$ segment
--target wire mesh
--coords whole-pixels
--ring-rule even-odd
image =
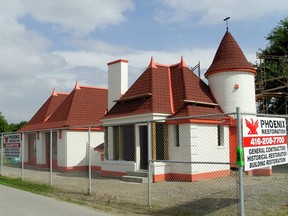
[[[123,209],[127,208],[154,207],[149,210],[157,215],[239,215],[239,176],[236,164],[237,131],[235,113],[231,114],[198,116],[188,118],[164,119],[153,121],[118,122],[118,124],[86,126],[80,126],[76,128],[64,128],[22,133],[24,138],[24,173],[21,168],[21,158],[8,158],[1,154],[2,167],[0,175],[18,178],[24,176],[24,180],[49,184],[70,194],[76,194],[84,199],[89,199],[85,195],[90,194],[89,200],[105,205],[116,205]],[[280,209],[288,203],[287,190],[287,164],[272,167],[272,176],[256,176],[248,172],[244,172],[244,184],[245,214],[250,215],[260,215],[265,213],[273,215],[273,211]],[[148,182],[149,173],[151,177],[151,182]],[[251,116],[251,114],[243,114],[243,116]],[[271,118],[283,117],[275,115]]]

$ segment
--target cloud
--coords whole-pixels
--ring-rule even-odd
[[[134,9],[134,5],[132,0],[107,0],[103,1],[87,0],[63,0],[59,1],[33,0],[14,0],[12,1],[0,0],[1,7],[0,12],[1,16],[6,17],[13,17],[14,19],[18,19],[25,15],[30,15],[35,20],[40,23],[45,23],[52,24],[54,28],[62,32],[67,32],[82,36],[88,34],[98,28],[102,28],[108,25],[116,25],[126,21],[124,13]]]
[[[288,0],[269,1],[271,0],[263,0],[259,2],[258,0],[236,0],[232,1],[222,0],[213,1],[207,0],[161,0],[161,4],[159,8],[155,10],[155,14],[154,19],[161,23],[171,23],[188,22],[194,24],[209,25],[219,23],[226,17],[229,16],[233,17],[233,20],[238,21],[244,20],[252,22],[258,20],[266,15],[270,15],[274,13],[283,13],[283,17],[288,11]]]
[[[69,40],[66,40],[66,43],[68,46],[77,50],[92,52],[100,53],[104,53],[118,55],[122,55],[133,50],[126,47],[115,44],[108,43],[100,40],[94,39],[85,39],[73,38]]]
[[[134,9],[134,3],[130,0],[120,0],[122,1],[114,0],[97,1],[93,0],[70,0],[52,1],[40,0],[36,1],[32,0],[24,0],[23,3],[24,10],[32,16],[36,20],[41,23],[50,23],[54,25],[58,30],[65,32],[71,32],[77,35],[86,35],[91,32],[98,28],[102,28],[108,25],[112,25],[119,24],[125,21],[125,17],[123,13]]]
[[[180,62],[181,56],[183,56],[186,63],[188,65],[191,67],[195,66],[201,60],[201,68],[207,69],[211,64],[216,51],[217,47],[214,48],[200,48],[189,50],[188,49],[174,50],[173,52],[153,50],[134,50],[130,49],[124,53],[102,53],[87,51],[58,51],[53,53],[62,57],[70,68],[73,68],[74,72],[75,70],[80,67],[85,76],[91,78],[84,80],[80,80],[85,82],[90,85],[92,83],[98,86],[99,85],[107,87],[107,63],[119,59],[124,59],[128,60],[129,68],[129,83],[132,84],[147,67],[149,65],[151,56],[153,56],[156,63],[162,64],[169,65],[175,64]],[[109,46],[113,51],[113,45],[111,44]],[[84,77],[81,75],[82,79]]]
[[[47,91],[48,88],[50,92],[51,87],[48,79],[43,79],[39,78],[39,74],[46,73],[48,74],[52,71],[66,66],[66,62],[61,56],[47,52],[47,49],[51,42],[41,35],[34,31],[29,31],[23,26],[19,24],[13,19],[1,16],[0,19],[0,26],[1,30],[0,39],[0,85],[1,97],[0,104],[1,110],[0,110],[9,121],[16,121],[16,119],[27,119],[27,114],[31,115],[31,104],[37,104],[43,100],[40,99],[40,92],[42,93]],[[21,112],[19,112],[19,107],[23,108]]]
[[[54,87],[60,92],[71,92],[78,80],[80,85],[107,87],[107,63],[121,58],[129,60],[129,83],[132,84],[146,68],[149,64],[152,55],[157,63],[169,65],[178,63],[183,55],[187,65],[194,67],[200,60],[202,69],[208,68],[212,61],[217,47],[202,48],[205,44],[193,48],[185,46],[181,48],[174,47],[172,51],[164,50],[158,50],[152,46],[144,47],[139,44],[137,49],[126,46],[133,39],[129,34],[129,30],[136,31],[127,27],[127,40],[120,45],[101,40],[95,36],[98,29],[123,24],[127,19],[126,13],[134,9],[133,0],[107,0],[103,1],[87,0],[63,0],[59,1],[33,0],[0,0],[0,26],[1,30],[0,39],[0,90],[1,94],[0,109],[9,122],[19,122],[23,120],[29,120],[51,94]],[[194,3],[195,8],[191,10],[190,1],[182,1],[177,6],[176,1],[161,1],[165,8],[157,9],[160,13],[170,8],[171,13],[164,13],[158,17],[158,22],[177,22],[189,19],[192,13],[197,22],[203,22],[214,14],[207,9],[212,10],[212,5],[216,7],[218,3],[213,3],[206,1],[200,6]],[[62,38],[66,44],[50,35],[46,35],[48,31],[56,29],[60,33],[56,35]],[[27,14],[34,22],[27,27],[23,19]],[[136,25],[141,27],[140,22]],[[108,32],[113,34],[113,30]],[[155,40],[160,40],[156,36]]]
[[[73,88],[77,79],[81,85],[96,84],[92,81],[97,77],[102,77],[97,84],[104,83],[106,79],[105,74],[99,66],[77,65],[77,61],[72,64],[68,56],[63,57],[55,52],[51,52],[49,48],[54,45],[52,40],[48,39],[48,35],[44,35],[42,31],[35,26],[28,28],[20,20],[27,15],[33,19],[39,27],[44,22],[48,27],[52,26],[51,30],[56,29],[59,33],[64,32],[69,40],[77,41],[75,38],[70,40],[69,36],[84,36],[98,28],[104,28],[109,25],[115,25],[123,23],[126,19],[124,13],[133,10],[134,6],[132,0],[109,0],[103,1],[85,0],[81,1],[75,0],[48,1],[44,0],[35,1],[33,0],[11,0],[13,1],[0,0],[0,26],[1,30],[0,39],[0,86],[1,98],[0,103],[1,111],[9,122],[18,122],[22,120],[29,120],[37,110],[50,95],[54,86],[59,91],[70,92]],[[77,49],[86,46],[87,50],[91,44],[98,47],[103,47],[99,50],[104,54],[98,53],[96,60],[107,52],[109,53],[110,45],[100,41],[86,41],[81,44],[79,39],[79,44],[74,45]],[[89,62],[90,58],[85,61]]]

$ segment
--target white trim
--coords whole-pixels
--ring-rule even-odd
[[[154,113],[148,113],[146,114],[134,115],[119,117],[106,119],[102,119],[103,125],[106,126],[110,124],[116,124],[131,123],[135,122],[135,123],[143,121],[148,121],[159,120],[163,119],[164,121],[166,117],[170,116],[170,114]]]
[[[139,170],[142,168],[140,166],[141,162],[141,155],[140,138],[140,129],[139,131],[140,126],[147,126],[148,129],[148,124],[143,123],[141,124],[136,124],[135,127],[135,138],[137,139],[135,139],[136,157],[135,159],[136,163],[136,169]]]

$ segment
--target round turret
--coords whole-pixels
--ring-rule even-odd
[[[208,80],[210,88],[215,98],[222,109],[226,113],[235,112],[237,107],[241,107],[241,112],[252,113],[256,113],[255,92],[255,85],[254,78],[256,74],[256,70],[252,66],[247,60],[238,44],[228,30],[224,36],[218,48],[213,61],[211,65],[205,74],[205,76]]]

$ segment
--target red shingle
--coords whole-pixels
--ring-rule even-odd
[[[34,130],[41,126],[52,114],[59,106],[68,96],[70,94],[66,93],[58,93],[54,90],[52,94],[47,100],[36,113],[27,124],[27,125],[20,129],[19,131],[32,130]]]
[[[186,65],[182,58],[180,63],[170,66],[165,66],[157,64],[153,67],[149,66],[121,98],[122,101],[118,101],[111,109],[104,118],[114,118],[122,116],[130,116],[139,114],[156,113],[167,114],[173,116],[184,116],[199,115],[205,112],[209,114],[222,113],[219,109],[212,107],[205,107],[204,109],[194,108],[189,104],[184,102],[184,100],[193,100],[210,103],[216,103],[216,102],[208,86],[195,75]],[[138,95],[148,94],[146,93],[152,93],[152,97],[142,98],[136,97]],[[133,96],[137,98],[133,100],[125,101],[124,98],[133,98]]]
[[[104,115],[107,108],[108,99],[108,90],[106,89],[91,87],[87,87],[79,86],[79,88],[75,88],[65,100],[46,122],[47,126],[52,127],[78,126],[83,125],[100,124],[100,120]]]
[[[204,106],[200,105],[194,106],[190,104],[185,102],[184,100],[195,101],[207,103],[217,103],[212,94],[209,87],[197,76],[187,67],[179,67],[175,66],[171,68],[171,78],[173,93],[175,112],[171,117],[177,117],[192,116],[210,114],[217,114],[221,113],[220,109],[216,108],[213,106]]]
[[[107,109],[108,99],[108,90],[100,88],[80,86],[78,84],[71,93],[61,97],[59,93],[58,96],[52,95],[43,105],[35,115],[24,128],[20,129],[23,131],[47,129],[60,128],[70,126],[80,126],[100,124],[100,119],[104,116]],[[56,102],[57,96],[59,98]],[[60,102],[60,97],[62,99]]]
[[[238,44],[231,34],[227,31],[224,36],[218,48],[213,61],[211,65],[207,71],[206,70],[205,77],[207,77],[213,73],[229,71],[241,70],[248,71],[254,73],[256,73],[255,69],[252,66],[247,60]]]

